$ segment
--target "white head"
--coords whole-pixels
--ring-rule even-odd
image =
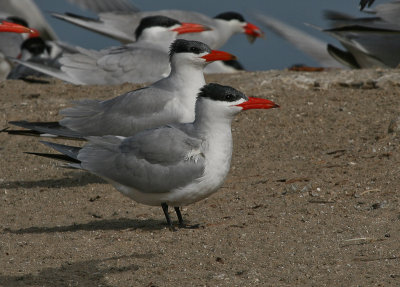
[[[169,45],[179,34],[192,33],[196,33],[206,31],[211,29],[203,25],[191,23],[182,23],[174,19],[164,16],[158,15],[154,16],[145,17],[141,20],[139,26],[136,28],[135,33],[136,39],[142,41],[142,40],[159,42],[162,41],[167,41]]]
[[[203,86],[198,95],[196,105],[196,118],[206,116],[216,121],[218,119],[225,119],[230,120],[238,113],[243,110],[254,109],[269,109],[279,107],[278,105],[271,101],[266,99],[247,97],[241,92],[229,86],[225,86],[213,83]]]
[[[234,33],[243,33],[247,35],[248,39],[251,43],[254,42],[257,37],[263,37],[264,35],[260,28],[253,24],[246,21],[242,15],[236,12],[224,12],[214,17],[214,19],[218,21],[228,27]]]

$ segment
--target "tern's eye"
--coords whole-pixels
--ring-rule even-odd
[[[233,101],[235,97],[233,97],[235,96],[231,94],[227,94],[225,97],[227,101]]]
[[[197,47],[191,47],[190,50],[192,53],[199,54],[201,52],[199,48]]]

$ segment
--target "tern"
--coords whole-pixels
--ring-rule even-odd
[[[104,85],[128,83],[135,83],[154,82],[166,76],[170,71],[170,67],[168,59],[168,52],[170,44],[175,40],[178,34],[189,33],[198,33],[210,29],[202,24],[185,23],[163,16],[149,16],[141,20],[140,24],[136,29],[136,34],[139,41],[123,46],[110,48],[97,51],[77,47],[79,53],[71,54],[65,54],[60,58],[61,70],[54,69],[41,65],[15,60],[15,61],[38,71],[58,78],[65,81],[75,84],[87,84],[91,85],[95,84]]]
[[[134,32],[136,28],[144,17],[158,15],[162,15],[185,22],[190,22],[202,24],[213,29],[204,33],[194,34],[186,34],[179,37],[181,38],[200,41],[208,45],[213,49],[220,49],[229,39],[233,35],[239,33],[243,33],[247,35],[248,39],[251,43],[258,37],[263,37],[263,32],[255,25],[246,21],[244,17],[239,13],[235,12],[227,12],[221,13],[213,18],[211,18],[203,14],[191,11],[175,10],[160,10],[156,11],[151,11],[131,13],[101,13],[98,15],[99,19],[94,19],[69,13],[63,14],[53,13],[52,16],[117,40],[124,44],[133,42],[137,40],[137,36]]]
[[[65,137],[80,138],[91,136],[113,135],[124,136],[131,136],[142,130],[172,123],[185,123],[192,122],[195,117],[195,107],[196,97],[200,89],[205,83],[203,69],[208,63],[218,60],[232,60],[236,58],[232,55],[222,51],[212,50],[206,45],[200,42],[178,39],[171,45],[170,54],[171,71],[169,76],[147,87],[129,92],[114,98],[105,101],[93,100],[85,100],[78,102],[75,106],[59,111],[64,117],[60,122],[40,123],[31,123],[23,121],[9,123],[33,130],[26,133],[30,134],[51,134]],[[11,133],[24,134],[24,131],[7,131]]]
[[[179,207],[197,202],[209,196],[218,190],[229,172],[233,146],[231,128],[231,123],[235,115],[243,110],[276,108],[280,106],[269,100],[258,98],[249,98],[239,91],[231,87],[212,83],[203,87],[198,95],[196,103],[196,117],[193,123],[169,125],[143,131],[131,137],[112,136],[94,137],[89,137],[86,145],[82,148],[63,145],[47,142],[43,142],[64,155],[32,153],[33,154],[65,160],[70,162],[69,166],[82,169],[99,176],[106,180],[123,194],[139,203],[152,206],[161,206],[164,212],[168,226],[174,230],[168,211],[168,205],[175,208],[180,226],[185,226]]]

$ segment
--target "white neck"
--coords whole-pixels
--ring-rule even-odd
[[[213,47],[213,49],[220,49],[234,34],[239,33],[240,33],[240,31],[236,31],[233,26],[228,23],[227,21],[219,19],[215,19],[215,22],[217,26],[218,35],[218,39],[216,39],[216,43]]]
[[[193,124],[194,128],[199,135],[200,133],[200,137],[213,138],[211,139],[217,138],[223,141],[231,141],[231,124],[236,112],[233,112],[226,109],[221,109],[218,102],[203,98],[198,98],[195,109],[196,114],[196,118]]]
[[[170,46],[177,36],[177,32],[168,31],[164,31],[157,33],[156,34],[153,30],[152,32],[151,29],[155,29],[157,28],[153,28],[149,29],[146,29],[140,36],[137,40],[136,44],[145,43],[149,43],[153,46],[157,46],[160,47],[168,53]]]
[[[195,118],[195,106],[197,94],[199,93],[201,87],[205,86],[205,82],[202,65],[194,65],[186,63],[176,63],[172,58],[171,65],[171,71],[169,76],[159,81],[156,85],[165,89],[174,94],[179,103],[176,107],[180,109],[179,113],[182,117],[178,122],[187,123],[193,122]]]

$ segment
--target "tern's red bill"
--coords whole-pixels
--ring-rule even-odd
[[[208,54],[201,57],[201,58],[205,59],[207,62],[218,61],[218,60],[223,61],[236,60],[236,56],[233,55],[227,52],[215,50],[213,50]]]
[[[245,34],[246,34],[253,37],[264,37],[264,34],[260,28],[253,24],[249,23],[248,23],[244,26],[244,30]]]
[[[179,33],[177,34],[193,33],[197,33],[210,30],[212,29],[208,27],[200,24],[190,23],[181,23],[181,26],[174,29],[172,30]]]
[[[6,21],[2,21],[1,23],[0,21],[0,32],[5,32],[24,33],[31,33],[32,31],[31,29],[21,25],[14,23]]]
[[[243,110],[256,109],[264,109],[279,108],[280,106],[273,102],[269,100],[260,98],[250,97],[249,96],[248,101],[247,101],[237,105],[236,106],[242,107]]]

